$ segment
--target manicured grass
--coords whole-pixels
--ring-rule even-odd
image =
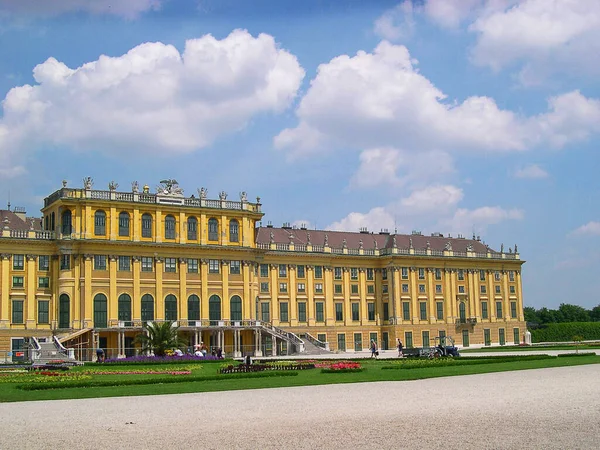
[[[564,350],[575,351],[576,349],[575,345],[543,345],[521,346],[510,345],[512,346],[492,347],[485,347],[474,349],[461,349],[460,354],[467,353],[494,352],[533,351],[556,350]],[[600,344],[583,344],[576,347],[580,350],[600,349]]]
[[[393,360],[360,360],[364,371],[351,373],[330,373],[324,374],[318,369],[298,371],[296,376],[280,376],[252,378],[217,375],[218,366],[197,364],[192,370],[192,375],[173,375],[173,380],[166,384],[157,383],[140,385],[92,387],[26,391],[17,388],[18,383],[0,383],[0,402],[41,400],[128,396],[202,392],[300,386],[379,381],[399,381],[451,376],[554,367],[560,367],[600,363],[600,357],[591,355],[574,358],[559,358],[553,357],[539,360],[528,358],[475,365],[459,365],[455,366],[414,368],[410,370],[381,370],[385,366],[389,366]],[[116,385],[121,380],[150,380],[154,379],[158,382],[166,375],[95,375],[92,380],[114,381]],[[136,370],[140,366],[128,366],[120,365],[113,370]],[[73,372],[85,371],[86,367],[73,369]]]

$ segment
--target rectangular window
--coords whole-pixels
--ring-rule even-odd
[[[407,284],[402,284],[402,293],[408,293],[409,291],[409,285]]]
[[[49,261],[50,257],[47,255],[40,255],[38,259],[38,270],[41,271],[45,271],[49,270]]]
[[[496,317],[499,319],[503,318],[502,317],[502,303],[503,302],[500,301],[496,302]]]
[[[49,301],[45,300],[41,301],[38,301],[38,323],[41,324],[48,324],[49,322]]]
[[[342,285],[340,284],[335,284],[334,287],[334,293],[337,294],[342,294]]]
[[[153,264],[154,262],[152,257],[142,257],[141,260],[141,271],[144,272],[152,272],[153,270]]]
[[[513,341],[515,345],[520,345],[520,332],[519,328],[514,328],[513,331]]]
[[[323,292],[323,284],[321,283],[315,283],[315,293],[320,294],[324,293]]]
[[[375,286],[373,284],[369,284],[368,286],[367,284],[367,294],[375,294]]]
[[[300,293],[305,293],[306,291],[305,283],[298,283],[297,286],[297,291]]]
[[[479,270],[479,277],[480,281],[484,282],[486,279],[486,274],[485,270]]]
[[[511,313],[511,318],[516,319],[517,317],[517,302],[513,301],[510,303]]]
[[[261,320],[265,322],[269,322],[270,320],[270,304],[267,302],[261,302]]]
[[[425,278],[425,269],[423,268],[418,268],[418,279],[420,280],[424,280]]]
[[[495,271],[494,275],[495,279],[495,281],[501,281],[501,275],[499,271]]]
[[[360,319],[359,307],[359,303],[353,302],[352,305],[352,320],[355,321],[359,321]]]
[[[358,294],[359,292],[359,288],[358,284],[352,284],[351,287],[351,294]]]
[[[425,348],[429,348],[430,346],[430,336],[429,331],[422,331],[422,346]]]
[[[24,270],[24,255],[20,254],[17,254],[13,255],[13,270]]]
[[[382,278],[383,280],[387,280],[387,269],[383,268],[385,269],[382,269]]]
[[[435,280],[438,281],[442,279],[442,274],[441,269],[437,268],[435,270]]]
[[[22,276],[13,276],[12,279],[12,287],[15,288],[22,288],[24,285],[24,277]]]
[[[501,345],[505,345],[506,341],[505,340],[505,329],[503,328],[501,328],[498,330],[499,334],[499,344]]]
[[[323,267],[321,266],[315,266],[314,269],[314,275],[316,279],[322,279],[323,277]]]
[[[287,293],[288,291],[287,283],[283,282],[281,283],[279,283],[279,292],[282,293]]]
[[[322,302],[316,302],[315,304],[316,318],[316,322],[324,322],[324,303]]]
[[[369,334],[369,342],[372,341],[374,341],[377,345],[378,341],[378,336],[377,332],[374,332]]]
[[[317,335],[317,339],[322,342],[327,342],[327,337],[325,333],[320,333],[318,334]]]
[[[279,277],[286,277],[287,275],[287,265],[283,264],[279,264],[278,268],[279,270]]]
[[[49,277],[39,277],[38,280],[38,287],[41,288],[49,288]]]
[[[509,271],[509,280],[510,282],[514,282],[515,280],[515,271]]]
[[[241,272],[241,262],[238,260],[234,260],[230,261],[230,274],[237,275],[239,275]]]
[[[442,285],[440,284],[436,284],[435,286],[435,290],[436,294],[442,294]]]
[[[23,307],[24,301],[22,300],[13,300],[12,303],[12,323],[15,324],[22,324],[23,322]]]
[[[367,280],[371,281],[374,280],[374,270],[371,268],[367,268],[366,271],[366,276]]]
[[[410,320],[410,302],[402,302],[402,306],[403,310],[402,309],[403,315],[403,320],[407,321]]]
[[[305,266],[303,265],[298,265],[297,268],[297,277],[300,278],[305,278]]]
[[[436,319],[439,320],[443,320],[444,318],[444,306],[443,302],[436,302]]]
[[[354,350],[357,351],[362,351],[362,333],[354,333]]]
[[[269,291],[269,283],[267,282],[261,282],[260,285],[260,291],[263,293],[268,293]]]
[[[470,343],[469,338],[469,330],[465,329],[462,332],[462,341],[463,347],[469,347]]]
[[[367,307],[368,305],[368,320],[371,321],[375,321],[375,303],[373,302],[368,302]]]
[[[439,330],[438,335],[440,339],[441,340],[445,338],[446,336],[446,334],[445,330]]]
[[[427,320],[427,303],[425,302],[419,302],[420,310],[420,320]]]
[[[260,264],[260,276],[263,277],[268,277],[269,271],[269,269],[267,264]]]
[[[299,302],[298,305],[298,321],[301,322],[305,322],[307,321],[306,316],[306,302]]]
[[[465,287],[464,285],[460,285],[459,287],[458,285],[458,293],[465,293]]]
[[[211,259],[209,261],[209,273],[212,273],[216,274],[220,273],[219,266],[219,260]]]
[[[402,267],[401,270],[401,278],[406,280],[407,278],[408,280],[408,276],[409,270],[408,272],[408,267]]]
[[[480,293],[482,294],[486,294],[487,290],[485,285],[480,285]]]
[[[63,254],[62,256],[61,254],[60,265],[60,269],[63,270],[68,270],[70,269],[70,265],[71,255],[67,254]]]
[[[351,280],[358,280],[358,268],[351,268],[350,271],[351,276]]]
[[[488,319],[488,303],[484,301],[485,302],[481,302],[481,313],[482,319]]]
[[[152,218],[153,217],[148,214],[143,214],[142,217],[142,238],[151,238],[152,236]]]
[[[405,332],[405,336],[404,343],[406,348],[413,348],[413,339],[412,332],[407,332],[409,331]]]
[[[199,271],[199,263],[198,259],[193,259],[189,258],[191,259],[187,259],[187,272],[190,273],[198,273]]]
[[[486,346],[490,346],[491,344],[491,330],[489,329],[484,329],[484,345]]]
[[[458,273],[457,276],[459,281],[464,281],[464,270],[462,269],[458,269]]]
[[[383,319],[384,321],[388,321],[389,319],[389,303],[385,302],[387,303],[383,303]]]
[[[500,285],[496,285],[495,288],[495,294],[501,294],[501,287]]]
[[[342,333],[337,335],[338,345],[338,351],[346,351],[346,345],[345,338],[345,334]]]
[[[513,285],[509,286],[509,290],[510,294],[514,294],[516,293],[515,286],[511,286]]]
[[[127,256],[119,256],[118,259],[118,270],[121,271],[130,271],[131,269],[131,257]]]
[[[386,284],[384,285],[382,285],[382,292],[383,294],[387,294],[388,292],[388,285]]]
[[[335,267],[334,270],[334,279],[338,280],[342,279],[342,268],[340,267]]]
[[[425,284],[419,284],[419,293],[423,294],[426,293]]]
[[[94,255],[94,270],[106,270],[106,255]]]
[[[286,302],[281,302],[280,305],[280,321],[283,322],[287,322],[289,321],[288,312],[288,303]]]
[[[343,321],[343,303],[335,303],[335,320],[338,321]]]

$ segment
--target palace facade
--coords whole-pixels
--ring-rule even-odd
[[[185,197],[175,180],[164,180],[155,193],[133,182],[131,192],[118,192],[116,183],[111,183],[108,190],[93,190],[91,178],[84,179],[84,188],[63,187],[45,198],[41,218],[27,218],[23,210],[0,210],[0,351],[21,349],[25,338],[57,336],[66,347],[75,348],[77,357],[87,360],[98,345],[116,357],[135,353],[134,339],[147,321],[176,321],[191,346],[203,342],[233,355],[302,351],[305,345],[315,345],[333,351],[365,350],[374,339],[381,349],[394,348],[397,337],[407,346],[433,346],[436,337],[451,335],[459,346],[520,343],[525,329],[521,282],[521,261],[517,248],[495,252],[477,238],[446,237],[441,234],[426,236],[414,231],[410,236],[390,233],[320,231],[303,228],[260,226],[263,215],[260,198],[251,203],[244,192],[234,202],[222,191],[217,200],[209,200],[203,187],[197,196]]]

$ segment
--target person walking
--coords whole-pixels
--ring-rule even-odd
[[[371,352],[371,358],[375,357],[376,359],[378,355],[377,346],[375,340],[371,340],[370,348]]]
[[[403,344],[400,338],[397,339],[398,357],[401,358],[403,357]]]

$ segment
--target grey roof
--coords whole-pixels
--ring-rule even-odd
[[[4,228],[4,221],[7,217],[9,221],[9,229],[14,230],[19,230],[26,231],[31,229],[31,225],[33,222],[33,229],[38,231],[42,230],[42,222],[40,218],[28,217],[24,220],[20,218],[20,216],[9,210],[0,210],[0,228]]]

